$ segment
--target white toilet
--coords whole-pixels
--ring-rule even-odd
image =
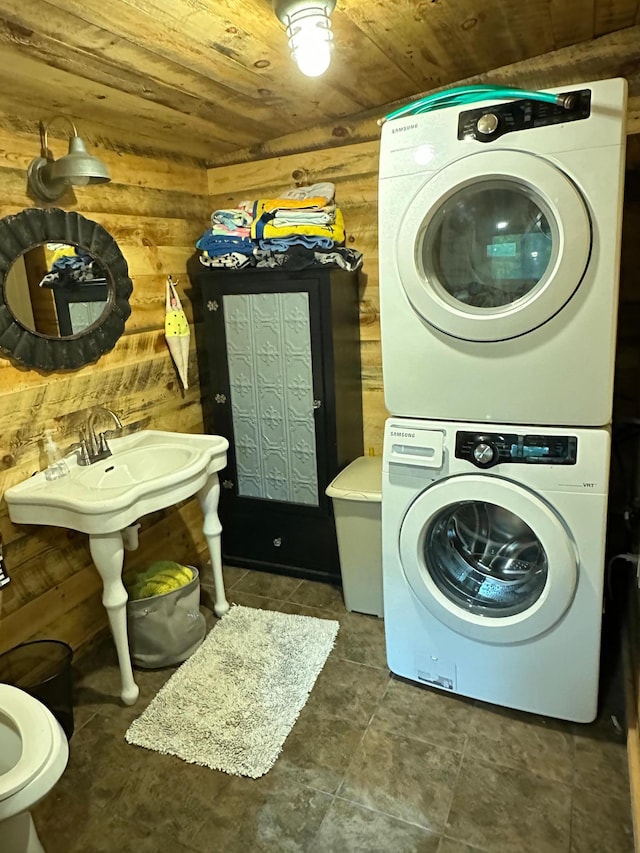
[[[61,776],[67,764],[69,753],[67,740],[62,728],[54,716],[42,703],[18,688],[0,682],[0,852],[5,853],[44,853],[29,810],[50,792]]]

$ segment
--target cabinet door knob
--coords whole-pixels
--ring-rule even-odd
[[[322,404],[322,401],[317,399],[314,399],[313,402],[313,409],[316,410],[320,408]]]
[[[222,483],[223,488],[229,490],[234,488],[234,484],[233,481],[229,480],[224,480]]]
[[[227,399],[225,394],[217,393],[214,398],[216,403],[221,404],[222,404],[226,403],[226,399]]]
[[[282,538],[280,537],[278,537],[273,540],[273,545],[276,547],[280,547],[282,544]]]

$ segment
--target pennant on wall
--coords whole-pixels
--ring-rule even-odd
[[[189,325],[176,289],[176,283],[168,275],[166,287],[165,335],[170,353],[175,363],[185,391],[188,387],[188,367],[190,332]]]

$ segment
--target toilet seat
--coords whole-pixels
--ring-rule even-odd
[[[16,764],[8,771],[0,776],[0,802],[10,797],[30,783],[38,774],[50,758],[54,743],[53,726],[56,722],[50,711],[36,699],[18,688],[5,684],[0,684],[0,713],[7,717],[19,732],[22,743],[22,753]]]

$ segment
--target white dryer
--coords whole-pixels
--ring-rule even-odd
[[[382,129],[379,180],[379,243],[381,326],[385,403],[392,415],[511,423],[600,426],[611,419],[625,151],[626,80],[614,79],[574,87],[574,106],[568,110],[539,101],[523,100],[448,108],[389,121]]]
[[[384,610],[388,666],[393,673],[416,682],[499,705],[578,722],[592,722],[597,711],[610,437],[607,429],[542,428],[390,418],[386,423],[383,462],[382,515]]]

